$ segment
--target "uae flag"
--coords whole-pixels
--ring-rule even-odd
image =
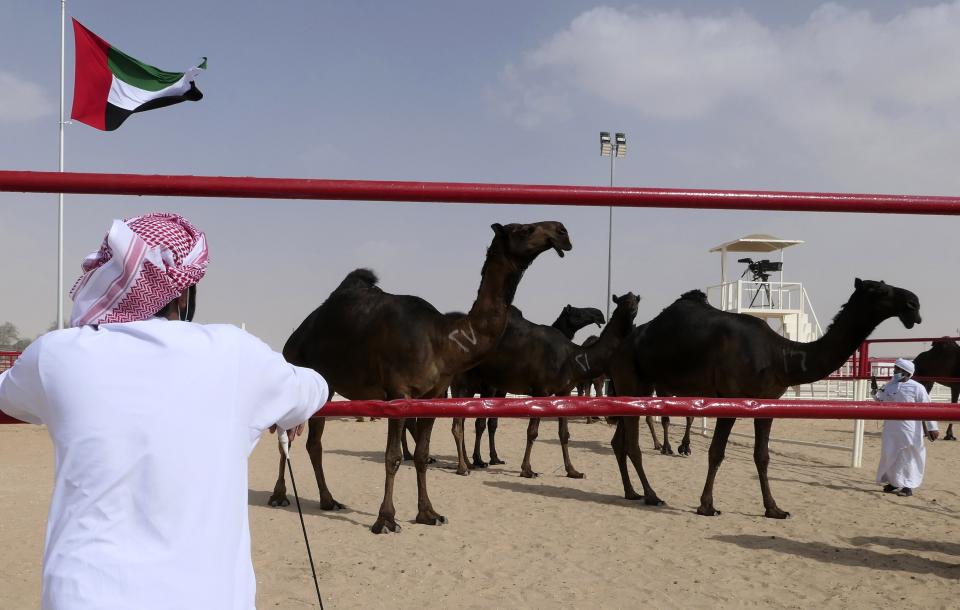
[[[206,68],[206,58],[196,67],[184,72],[167,72],[139,61],[117,49],[73,19],[75,39],[75,73],[74,94],[71,118],[98,129],[109,131],[117,129],[132,113],[160,108],[184,101],[198,101],[203,97],[194,80],[201,70]]]

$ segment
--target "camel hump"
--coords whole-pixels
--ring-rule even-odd
[[[379,281],[377,276],[372,270],[365,268],[359,268],[349,273],[341,283],[340,288],[352,287],[354,286],[361,285],[369,287],[375,286]]]
[[[704,304],[708,304],[707,296],[702,290],[696,289],[683,293],[680,297],[681,300],[685,300],[696,301]]]

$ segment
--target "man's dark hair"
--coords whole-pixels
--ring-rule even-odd
[[[186,321],[192,321],[194,317],[196,306],[196,285],[191,285],[188,289],[188,302],[186,314]],[[179,296],[168,303],[156,313],[155,312],[154,317],[167,317],[169,313],[178,311],[177,301]]]

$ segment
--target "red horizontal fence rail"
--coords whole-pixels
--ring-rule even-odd
[[[12,351],[0,351],[0,373],[8,369],[13,366],[14,361],[20,356],[20,352]]]
[[[960,215],[960,197],[794,192],[679,189],[510,184],[380,181],[167,175],[113,174],[59,172],[0,171],[0,191],[19,192],[165,196],[424,202],[641,207],[875,213]]]
[[[869,379],[872,375],[872,363],[875,359],[870,356],[870,346],[879,343],[923,343],[954,342],[960,340],[960,337],[940,337],[928,338],[889,338],[865,339],[853,356],[855,366],[853,378],[860,379]],[[919,380],[928,380],[943,384],[952,383],[960,381],[958,378],[937,378],[920,376],[914,379]]]
[[[820,400],[779,400],[692,398],[571,397],[532,398],[458,398],[381,401],[337,401],[328,403],[315,417],[345,417],[366,416],[391,418],[414,417],[448,418],[453,417],[509,417],[513,418],[591,416],[636,416],[640,415],[757,418],[847,419],[934,420],[948,421],[960,418],[960,407],[918,403],[843,402]],[[0,423],[20,423],[11,418],[0,413]]]

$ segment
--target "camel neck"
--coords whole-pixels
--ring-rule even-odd
[[[623,338],[629,333],[632,327],[632,320],[625,309],[617,308],[611,316],[610,320],[604,328],[596,342],[582,349],[586,356],[587,367],[583,372],[584,377],[588,379],[596,377],[606,372],[609,363]],[[585,369],[581,365],[579,369]]]
[[[587,325],[578,326],[572,323],[562,312],[559,317],[550,325],[561,332],[569,340],[573,339],[577,331]]]
[[[848,303],[843,308],[820,339],[807,343],[794,342],[785,340],[787,346],[783,352],[784,363],[789,385],[818,381],[832,374],[842,366],[862,343],[883,320],[874,312],[856,307]]]

